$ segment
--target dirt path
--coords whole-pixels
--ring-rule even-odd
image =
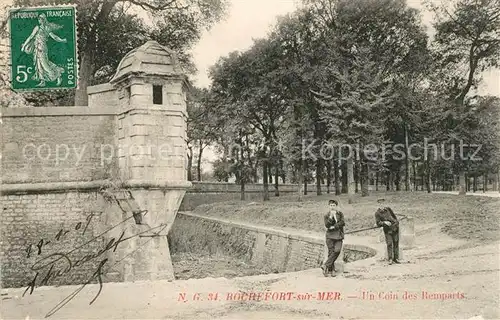
[[[418,318],[468,318],[479,315],[486,319],[500,319],[499,306],[499,242],[478,246],[448,237],[439,231],[439,225],[428,225],[418,229],[417,248],[403,252],[407,263],[389,266],[378,257],[354,262],[346,265],[347,272],[335,278],[324,278],[318,268],[299,272],[242,277],[230,279],[212,278],[189,280],[105,284],[101,294],[92,306],[88,304],[99,290],[98,285],[89,285],[74,299],[48,319],[222,319],[387,319]],[[49,310],[78,287],[68,286],[59,288],[47,287],[36,289],[33,295],[22,297],[22,289],[3,290],[1,305],[2,319],[42,319]],[[270,301],[227,301],[228,293],[235,297],[243,292],[266,293],[292,292],[290,300]],[[341,300],[318,300],[320,292],[339,292]],[[218,293],[216,301],[208,301],[210,293]],[[180,293],[186,293],[187,302],[180,300]],[[201,300],[192,299],[197,292]],[[373,245],[381,247],[373,237]],[[298,300],[308,296],[309,300]]]
[[[483,196],[488,197],[492,197],[497,198],[495,197],[500,197],[500,192],[496,191],[488,191],[486,192],[467,192],[466,195]],[[458,192],[454,191],[433,191],[433,193],[438,194],[451,194],[458,195]]]

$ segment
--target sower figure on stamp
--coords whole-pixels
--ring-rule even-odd
[[[387,248],[389,264],[395,263],[399,264],[399,222],[396,216],[391,208],[383,206],[385,199],[378,199],[379,208],[375,214],[376,225],[383,228]]]
[[[64,68],[61,67],[50,61],[48,52],[49,48],[48,41],[51,37],[54,41],[66,43],[67,40],[59,37],[52,32],[62,28],[62,26],[49,22],[48,21],[45,14],[40,14],[38,18],[39,26],[35,26],[32,32],[22,45],[21,50],[28,54],[32,54],[33,56],[35,70],[32,78],[41,82],[37,86],[44,87],[47,81],[57,81],[58,87],[62,81],[62,73],[64,73]]]
[[[323,268],[323,273],[325,277],[331,276],[335,278],[335,269],[334,264],[340,254],[342,247],[344,236],[344,231],[343,229],[345,225],[344,217],[343,213],[337,210],[338,202],[334,200],[329,200],[329,211],[324,217],[324,222],[326,229],[326,243],[328,250],[328,257]]]

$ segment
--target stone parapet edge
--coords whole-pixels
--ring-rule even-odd
[[[62,192],[80,190],[97,190],[102,187],[109,186],[110,182],[107,180],[95,180],[93,181],[76,181],[60,182],[38,183],[2,184],[0,192],[1,195],[32,193],[52,191],[53,192]],[[178,181],[163,181],[161,182],[145,180],[131,180],[123,183],[122,187],[134,189],[138,188],[149,189],[166,189],[170,190],[175,189],[179,189],[184,190],[190,188],[191,184],[190,182]]]
[[[9,108],[1,107],[2,118],[17,117],[23,117],[46,116],[87,116],[91,115],[98,116],[96,115],[107,116],[115,116],[117,112],[115,107],[110,107],[94,108],[88,107],[70,106],[65,107],[33,107],[13,108]]]
[[[318,235],[313,234],[309,235],[300,234],[300,231],[295,232],[291,231],[285,231],[263,226],[238,222],[217,218],[210,217],[185,211],[183,212],[178,212],[178,215],[181,215],[203,219],[236,227],[259,232],[265,232],[285,238],[298,240],[314,244],[325,245],[325,241],[324,236],[318,234]],[[369,261],[383,258],[383,251],[375,249],[367,244],[361,243],[358,242],[363,242],[364,238],[354,238],[358,241],[350,242],[349,239],[353,237],[349,235],[348,239],[344,239],[344,248],[348,250],[358,251],[370,253],[372,256],[366,259],[360,260],[358,261]],[[378,247],[381,245],[374,244],[374,246]],[[356,261],[349,263],[351,264],[356,262]]]
[[[13,108],[1,107],[1,114],[2,118],[29,117],[62,116],[119,116],[127,113],[140,112],[138,113],[145,112],[147,113],[152,112],[161,112],[167,115],[175,115],[184,114],[183,112],[169,108],[161,107],[154,105],[149,105],[146,107],[130,107],[124,110],[120,109],[115,106],[101,106],[97,107],[77,106],[40,107],[29,107]]]

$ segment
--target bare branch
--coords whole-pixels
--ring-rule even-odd
[[[446,8],[443,8],[444,12],[448,15],[451,20],[462,29],[463,29],[463,31],[470,36],[470,40],[474,40],[476,37],[473,35],[471,33],[466,27],[461,24],[450,14]]]
[[[153,5],[145,1],[133,0],[119,0],[122,1],[127,1],[135,5],[139,6],[145,10],[150,10],[161,11],[166,9],[172,6],[176,1],[174,0],[169,1],[161,5],[155,6],[157,5]]]

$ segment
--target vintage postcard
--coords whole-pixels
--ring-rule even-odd
[[[0,40],[0,124],[1,128],[0,319],[169,319],[174,320],[312,319],[500,319],[500,68],[500,2],[496,0],[191,0],[77,1],[61,5],[43,0],[2,0]]]

